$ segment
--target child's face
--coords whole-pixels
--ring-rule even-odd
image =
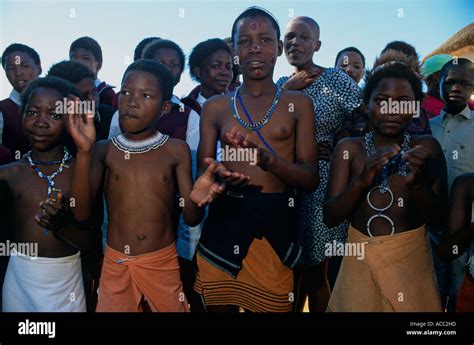
[[[37,65],[31,57],[27,53],[23,52],[13,52],[7,56],[5,68],[7,78],[12,86],[17,92],[21,93],[26,87],[29,82],[37,78],[41,73],[41,66]]]
[[[181,75],[182,65],[177,51],[173,49],[167,48],[160,48],[154,54],[153,58],[161,63],[172,73],[175,87],[179,83]]]
[[[294,20],[289,23],[286,29],[284,40],[285,53],[288,61],[292,66],[299,67],[303,67],[309,63],[311,63],[314,52],[319,50],[321,43],[319,40],[319,31],[317,32],[307,23],[301,20]]]
[[[172,104],[168,101],[163,103],[162,94],[162,89],[155,76],[147,72],[134,70],[127,73],[124,78],[118,100],[120,126],[123,132],[134,133],[139,133],[148,128],[156,128],[156,124],[159,119],[161,114],[167,112]]]
[[[337,62],[337,66],[344,70],[356,83],[359,83],[364,73],[363,69],[364,67],[363,62],[361,57],[358,53],[352,52],[344,52],[339,58]]]
[[[99,104],[99,98],[95,84],[94,80],[91,78],[85,78],[74,85],[79,89],[81,101],[82,100],[93,102],[97,105]]]
[[[443,99],[448,107],[461,107],[466,105],[474,90],[473,82],[474,76],[474,72],[469,70],[468,66],[453,66],[448,71],[445,77],[440,80],[440,90],[442,99]]]
[[[56,101],[62,101],[61,93],[53,89],[40,87],[34,90],[30,95],[27,102],[23,116],[23,130],[33,148],[39,151],[47,151],[56,146],[63,140],[66,132],[62,113],[56,111],[57,106]]]
[[[96,76],[97,76],[102,64],[99,60],[98,62],[92,52],[83,48],[78,48],[70,52],[70,60],[75,61],[77,61],[89,67],[93,72]]]
[[[410,111],[407,101],[411,102],[415,101],[415,95],[410,83],[406,79],[394,78],[384,78],[379,83],[377,87],[372,91],[369,101],[368,109],[371,122],[377,132],[387,137],[398,137],[406,130],[413,116],[413,112]],[[398,104],[398,109],[395,108],[397,102]],[[411,103],[412,108],[416,103]],[[404,101],[403,104],[399,102]]]
[[[279,57],[282,53],[282,42],[277,39],[276,31],[269,18],[263,17],[257,17],[255,18],[244,18],[238,22],[235,35],[235,42],[236,52],[239,58],[239,62],[243,75],[251,79],[258,80],[264,79],[272,76],[278,55]]]
[[[197,67],[197,73],[201,80],[202,85],[213,91],[216,94],[222,94],[226,91],[233,77],[231,56],[226,50],[219,50],[212,54],[212,55],[205,59],[203,69]]]

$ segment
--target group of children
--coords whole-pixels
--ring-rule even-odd
[[[252,7],[240,14],[233,23],[230,40],[210,39],[196,45],[189,56],[190,75],[199,85],[181,100],[172,93],[185,68],[185,54],[176,42],[156,37],[146,38],[136,46],[133,63],[126,68],[118,94],[97,76],[103,64],[101,48],[93,38],[81,37],[70,45],[69,60],[54,64],[43,78],[39,55],[31,47],[14,43],[2,54],[2,64],[13,90],[9,98],[0,102],[0,195],[2,237],[17,243],[37,243],[37,256],[19,252],[0,262],[0,279],[3,283],[2,311],[69,311],[274,312],[301,311],[308,296],[310,311],[443,311],[447,305],[440,294],[438,271],[433,262],[434,253],[448,261],[469,252],[473,237],[471,206],[474,199],[474,160],[468,130],[474,120],[468,102],[474,88],[474,66],[468,59],[445,59],[438,69],[439,96],[444,104],[431,137],[419,131],[428,128],[425,110],[413,118],[414,111],[384,108],[387,103],[421,104],[424,95],[417,56],[401,41],[387,46],[366,75],[363,93],[357,85],[364,75],[365,58],[357,48],[347,47],[337,55],[334,69],[315,65],[312,55],[320,49],[319,26],[313,18],[299,16],[290,21],[281,40],[280,26],[272,14],[262,8]],[[458,310],[473,311],[473,262],[457,294]],[[284,53],[296,72],[275,82],[273,76],[276,60]],[[333,243],[362,247],[363,256],[328,254],[327,247]],[[447,127],[459,131],[451,148],[445,136],[445,117],[458,122]],[[429,242],[428,231],[442,236],[436,246]],[[85,109],[73,105],[80,104],[94,105]],[[222,151],[247,155],[221,155]],[[101,228],[107,239],[103,245]]]

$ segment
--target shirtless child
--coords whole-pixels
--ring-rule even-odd
[[[0,191],[0,203],[8,197],[8,206],[12,206],[13,243],[26,243],[31,252],[11,253],[3,289],[3,311],[12,312],[85,312],[86,308],[81,263],[81,255],[79,251],[62,240],[52,231],[36,223],[35,216],[40,210],[39,203],[48,198],[54,199],[58,190],[63,194],[69,194],[75,160],[65,148],[66,126],[62,113],[58,112],[56,102],[61,101],[70,94],[78,95],[78,91],[69,82],[53,77],[45,77],[31,82],[23,93],[21,110],[24,132],[31,146],[31,151],[23,158],[13,163],[0,167],[0,182],[7,187]],[[59,230],[63,233],[84,238],[88,233],[72,222],[67,222]]]
[[[447,198],[446,173],[446,164],[440,144],[431,136],[411,137],[407,130],[414,112],[405,102],[420,102],[422,97],[421,81],[416,73],[417,61],[400,53],[386,53],[377,60],[367,79],[364,94],[364,100],[368,107],[369,115],[374,131],[366,134],[364,138],[350,138],[342,140],[336,147],[331,164],[327,201],[324,211],[324,220],[327,226],[333,226],[345,218],[351,221],[346,245],[351,245],[360,255],[346,251],[328,306],[329,311],[357,312],[378,311],[442,311],[426,228],[439,229],[444,224]]]
[[[203,215],[203,206],[212,201],[215,195],[223,190],[223,185],[214,182],[213,178],[217,165],[211,158],[205,161],[210,165],[193,187],[190,152],[186,143],[157,132],[156,124],[160,117],[170,110],[173,84],[173,77],[166,68],[156,61],[141,59],[128,66],[123,77],[119,100],[120,125],[123,133],[109,140],[101,141],[94,145],[95,131],[92,118],[71,115],[68,119],[71,134],[77,146],[78,152],[71,193],[77,203],[71,210],[78,221],[83,221],[89,218],[98,196],[104,190],[109,217],[105,255],[99,289],[97,311],[141,311],[148,308],[154,311],[188,311],[188,305],[183,293],[175,245],[179,206],[183,206],[183,213],[186,222],[191,225],[198,224]],[[178,192],[181,196],[180,200],[175,199]]]
[[[314,120],[311,99],[298,91],[281,91],[273,81],[273,72],[277,58],[283,52],[278,24],[272,15],[265,10],[254,7],[246,10],[235,21],[232,30],[232,37],[243,75],[243,84],[234,92],[227,95],[214,96],[205,103],[201,114],[200,133],[200,143],[198,151],[198,171],[203,171],[205,157],[215,157],[217,142],[221,140],[222,146],[217,153],[221,161],[220,167],[239,172],[251,178],[219,175],[225,182],[234,186],[212,204],[202,232],[197,257],[199,270],[195,286],[196,291],[202,295],[208,311],[238,311],[240,307],[248,311],[285,312],[291,311],[293,299],[293,269],[301,254],[301,248],[295,244],[295,221],[294,188],[313,191],[318,183],[316,143],[314,137]]]

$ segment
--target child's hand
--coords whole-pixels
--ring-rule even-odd
[[[216,196],[224,191],[225,187],[224,183],[216,182],[215,177],[215,173],[218,168],[218,163],[211,158],[206,158],[205,161],[208,165],[208,167],[204,173],[197,179],[190,194],[190,200],[196,204],[200,207],[204,206],[207,204],[211,203]]]
[[[91,152],[94,142],[95,144],[96,134],[94,123],[94,118],[95,114],[91,113],[83,114],[77,114],[68,111],[67,122],[67,126],[68,130],[72,137],[77,147],[79,153],[87,153]],[[68,100],[75,102],[80,100],[78,97],[70,95]]]
[[[407,174],[405,177],[405,181],[407,185],[414,185],[426,182],[426,178],[423,178],[425,165],[431,158],[431,152],[423,146],[419,145],[415,145],[412,149],[406,151],[402,158],[406,160]]]
[[[59,229],[64,222],[65,212],[66,212],[64,199],[62,193],[58,193],[56,199],[53,198],[49,198],[39,204],[41,211],[39,214],[35,215],[35,220],[41,227],[46,229],[53,230]]]
[[[225,134],[227,138],[235,147],[240,148],[244,148],[249,150],[253,150],[256,154],[256,163],[262,170],[267,171],[269,166],[274,162],[276,158],[272,153],[267,150],[248,140],[249,135],[248,133],[245,137],[239,133],[235,126],[231,131]]]
[[[300,90],[305,88],[313,83],[318,78],[320,74],[319,70],[312,71],[308,73],[308,72],[303,70],[293,74],[291,78],[284,84],[284,88],[290,90]]]
[[[363,186],[368,187],[371,185],[375,177],[379,173],[383,166],[389,162],[391,158],[392,158],[398,154],[400,150],[399,146],[395,144],[391,146],[385,146],[378,149],[373,155],[366,157],[365,165],[360,175],[359,180]]]
[[[235,186],[242,187],[248,184],[250,177],[240,173],[231,171],[226,168],[224,164],[220,162],[216,162],[218,165],[215,175],[217,177],[217,181],[222,183],[226,186],[230,185]]]

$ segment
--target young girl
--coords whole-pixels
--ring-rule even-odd
[[[182,99],[182,102],[200,114],[204,102],[212,96],[226,93],[230,84],[233,75],[232,68],[232,54],[228,45],[221,39],[215,38],[200,43],[194,47],[189,57],[189,66],[191,77],[200,83],[200,91],[197,95],[193,93]]]
[[[364,93],[364,100],[368,108],[370,120],[374,129],[362,138],[346,138],[338,144],[333,155],[326,203],[324,209],[324,222],[331,227],[347,218],[350,222],[347,244],[360,249],[360,255],[356,256],[346,251],[328,307],[330,311],[442,311],[427,233],[427,226],[438,230],[444,223],[447,197],[446,186],[446,164],[440,144],[431,136],[413,137],[406,132],[414,111],[400,111],[401,107],[390,107],[401,102],[420,102],[422,97],[421,81],[415,71],[417,63],[414,58],[386,53],[377,60],[372,71],[368,76]]]
[[[47,198],[54,199],[59,189],[63,195],[69,193],[75,161],[65,147],[66,128],[62,113],[57,111],[57,103],[72,94],[78,96],[78,92],[73,85],[61,79],[53,77],[39,78],[30,83],[22,95],[23,128],[32,148],[23,159],[0,167],[0,179],[8,187],[2,192],[4,198],[7,193],[13,211],[12,220],[15,243],[28,243],[38,248],[37,253],[15,253],[10,258],[3,288],[3,311],[20,312],[49,312],[86,311],[86,305],[81,267],[81,253],[58,236],[57,231],[85,240],[92,235],[83,227],[79,226],[69,219],[60,226],[54,228],[47,226],[40,226],[35,220],[35,216],[40,210],[39,203]],[[51,207],[42,203],[42,214]]]

